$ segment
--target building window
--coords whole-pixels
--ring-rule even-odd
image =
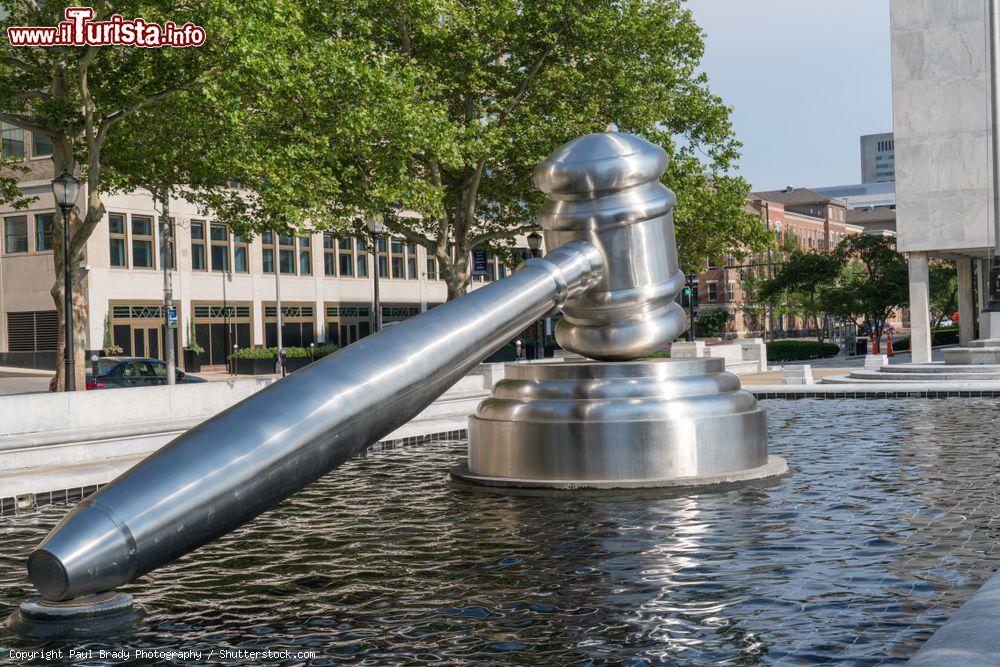
[[[28,251],[27,216],[23,215],[19,216],[6,217],[4,229],[5,237],[5,250],[8,254],[17,253],[24,253]]]
[[[114,267],[127,267],[126,252],[126,240],[125,215],[113,213],[109,215],[109,237],[110,265]]]
[[[404,246],[402,240],[398,239],[391,239],[390,244],[390,250],[392,278],[401,279],[405,278],[403,267],[404,265]]]
[[[710,302],[717,302],[718,296],[718,287],[717,282],[711,281],[706,283],[707,291],[707,300]]]
[[[380,278],[388,278],[388,263],[387,242],[384,237],[379,237],[377,245],[378,251],[378,273]]]
[[[298,245],[299,271],[300,275],[311,275],[312,271],[311,262],[311,236],[304,236],[298,238]]]
[[[48,136],[38,132],[32,132],[32,157],[42,157],[51,156],[54,151],[52,140]]]
[[[11,124],[0,122],[0,157],[7,158],[24,158],[24,132],[21,128]]]
[[[428,258],[426,261],[426,280],[438,280],[438,266],[436,258]]]
[[[203,271],[207,269],[206,262],[205,237],[205,224],[203,221],[191,220],[191,226],[192,270]]]
[[[269,231],[262,232],[262,269],[264,273],[275,273],[274,250],[273,246],[274,238],[273,232]]]
[[[47,251],[53,249],[53,235],[54,221],[55,217],[54,213],[35,214],[36,234],[36,251]]]
[[[417,270],[417,252],[415,244],[409,242],[406,246],[406,251],[407,279],[412,280],[416,280],[419,278]]]
[[[726,293],[727,301],[731,303],[735,301],[735,281],[728,281],[727,284]]]
[[[212,271],[223,272],[229,271],[229,233],[226,225],[218,223],[211,223],[210,228],[211,256],[211,267]]]
[[[233,248],[234,258],[234,272],[245,273],[249,272],[248,261],[248,245],[245,236],[233,233],[232,237],[234,246]]]
[[[368,276],[367,249],[365,241],[361,239],[355,239],[356,259],[356,276],[359,278],[363,278]]]
[[[132,266],[139,268],[154,268],[153,237],[153,226],[151,217],[133,215],[131,220],[132,240]]]
[[[279,250],[279,263],[281,274],[295,274],[294,237],[286,234],[278,234]]]
[[[324,264],[324,274],[328,276],[332,276],[336,275],[336,254],[334,250],[334,238],[331,232],[323,232]]]

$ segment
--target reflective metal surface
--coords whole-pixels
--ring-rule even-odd
[[[749,393],[742,391],[737,377],[725,371],[723,359],[654,360],[620,363],[509,364],[506,377],[494,386],[492,397],[482,402],[469,423],[470,446],[467,469],[456,470],[457,477],[482,483],[520,487],[603,488],[674,485],[684,481],[701,484],[739,481],[732,474],[748,479],[783,473],[787,467],[779,460],[768,468],[766,412]]]
[[[535,169],[535,183],[550,198],[538,217],[550,249],[574,241],[586,241],[599,250],[608,269],[595,288],[567,301],[555,334],[560,346],[596,360],[627,360],[643,357],[675,339],[685,329],[685,313],[674,300],[685,280],[678,264],[673,224],[674,194],[658,181],[669,163],[666,151],[637,136],[621,133],[603,133],[583,136],[560,147]]]
[[[478,362],[531,323],[589,287],[602,272],[601,257],[587,244],[572,244],[525,263],[514,275],[362,340],[287,377],[184,434],[78,505],[28,558],[29,578],[45,599],[56,600],[113,589],[215,539],[260,514],[410,420]]]
[[[636,136],[611,133],[584,136],[558,149],[537,170],[534,178],[550,199],[540,218],[551,253],[544,259],[528,260],[510,277],[367,338],[276,383],[181,436],[75,508],[28,558],[29,578],[45,599],[58,600],[115,588],[205,544],[262,513],[410,420],[481,360],[533,322],[562,307],[564,315],[556,334],[562,346],[597,360],[626,360],[641,357],[675,338],[684,327],[684,313],[673,300],[684,282],[677,265],[672,219],[674,195],[657,181],[668,164],[665,151]],[[555,384],[555,398],[515,406],[505,415],[501,404],[488,402],[474,424],[473,461],[478,470],[598,481],[700,475],[759,467],[766,458],[763,411],[727,377],[677,379],[666,365],[600,366],[592,363],[561,388],[582,400],[563,406]]]

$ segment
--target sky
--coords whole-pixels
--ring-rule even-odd
[[[892,130],[889,19],[889,0],[688,0],[688,6],[707,37],[703,66],[713,91],[732,107],[735,134],[744,144],[739,173],[750,182],[754,191],[777,189],[787,186],[816,187],[860,183],[860,136]]]

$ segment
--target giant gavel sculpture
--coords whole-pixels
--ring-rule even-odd
[[[562,347],[594,360],[514,365],[471,419],[469,459],[452,474],[463,482],[493,488],[615,488],[718,483],[763,477],[784,472],[784,462],[767,454],[765,413],[718,359],[639,360],[675,339],[685,328],[685,315],[675,299],[685,280],[678,267],[672,217],[675,196],[658,181],[668,164],[665,151],[636,136],[620,133],[586,135],[559,148],[535,170],[535,182],[550,199],[540,215],[549,255],[526,261],[513,275],[360,341],[281,380],[175,439],[73,509],[28,558],[29,577],[45,601],[60,601],[113,590],[235,529],[359,453],[417,415],[468,371],[534,321],[562,310],[555,336]]]

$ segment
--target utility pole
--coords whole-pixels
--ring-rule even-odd
[[[164,187],[161,191],[161,201],[162,211],[160,228],[161,242],[161,264],[163,272],[164,304],[164,345],[165,359],[167,366],[167,385],[174,385],[176,381],[176,364],[174,339],[177,323],[176,315],[173,304],[171,272],[173,268],[172,239],[169,216],[169,187]]]
[[[768,302],[768,330],[764,340],[769,342],[773,340],[774,332],[774,315],[773,298],[769,297]],[[767,250],[767,279],[770,280],[772,276],[772,252],[771,245],[769,242]],[[764,201],[766,231],[771,232],[771,222],[769,212],[769,202]]]
[[[272,234],[274,244],[275,266],[275,289],[276,311],[276,338],[278,354],[277,355],[277,370],[280,375],[284,376],[284,361],[282,353],[283,347],[282,328],[283,330],[283,316],[280,285],[281,261],[279,235],[276,229]]]

